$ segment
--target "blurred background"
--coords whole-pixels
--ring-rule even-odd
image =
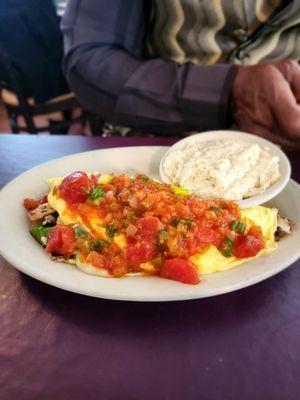
[[[66,5],[66,0],[1,0],[0,5],[0,86],[1,91],[0,106],[0,133],[24,133],[88,135],[101,133],[103,122],[98,120],[97,116],[90,114],[81,108],[74,95],[69,89],[62,72],[63,40],[60,30],[60,21],[65,11]]]

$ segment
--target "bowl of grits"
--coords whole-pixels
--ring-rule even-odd
[[[160,163],[159,170],[162,181],[186,189],[189,193],[204,199],[213,199],[224,198],[238,203],[241,207],[246,208],[265,203],[280,193],[285,187],[290,179],[291,171],[290,163],[286,155],[278,146],[263,138],[250,134],[237,131],[212,131],[192,135],[179,141],[169,148],[162,158]]]

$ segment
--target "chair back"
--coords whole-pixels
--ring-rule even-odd
[[[29,107],[27,99],[26,90],[23,84],[24,80],[22,77],[22,73],[14,63],[10,57],[5,49],[0,45],[0,90],[6,89],[12,92],[17,97],[18,101],[18,107]]]

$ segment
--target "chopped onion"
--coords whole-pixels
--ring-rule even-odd
[[[137,229],[133,224],[129,224],[127,228],[126,229],[126,233],[130,236],[134,236],[136,234],[137,230]]]

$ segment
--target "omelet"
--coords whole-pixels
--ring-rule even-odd
[[[216,247],[212,245],[202,253],[198,253],[189,259],[198,267],[200,274],[208,274],[219,271],[224,271],[251,260],[268,254],[276,250],[278,245],[275,239],[275,234],[277,230],[277,224],[278,210],[274,208],[269,208],[262,206],[257,206],[250,208],[241,210],[242,220],[248,228],[252,225],[256,225],[261,227],[263,236],[265,243],[265,247],[254,257],[246,258],[226,257],[221,254]]]
[[[208,274],[220,271],[225,271],[235,266],[268,254],[276,250],[277,244],[275,237],[277,226],[278,210],[274,208],[269,208],[261,206],[258,206],[241,210],[241,219],[246,226],[246,229],[253,225],[261,227],[263,238],[265,242],[265,247],[254,257],[246,258],[226,257],[213,245],[210,246],[190,257],[189,260],[198,268],[200,275]],[[88,232],[93,233],[104,239],[108,239],[107,232],[101,219],[96,213],[89,213],[84,222],[78,214],[74,213],[63,199],[57,195],[55,188],[61,183],[63,178],[53,178],[48,180],[50,191],[48,195],[48,201],[50,205],[59,215],[57,223],[65,225],[71,225],[78,224],[84,227]],[[104,277],[111,276],[107,269],[96,267],[87,263],[78,254],[76,257],[76,264],[79,269],[87,273]],[[140,264],[140,270],[144,272],[131,273],[125,274],[128,276],[134,276],[146,274],[152,274],[156,271],[155,267],[151,261]],[[116,234],[112,239],[122,250],[126,245],[126,236],[123,234]],[[111,178],[110,174],[101,175],[102,183],[109,183]]]

